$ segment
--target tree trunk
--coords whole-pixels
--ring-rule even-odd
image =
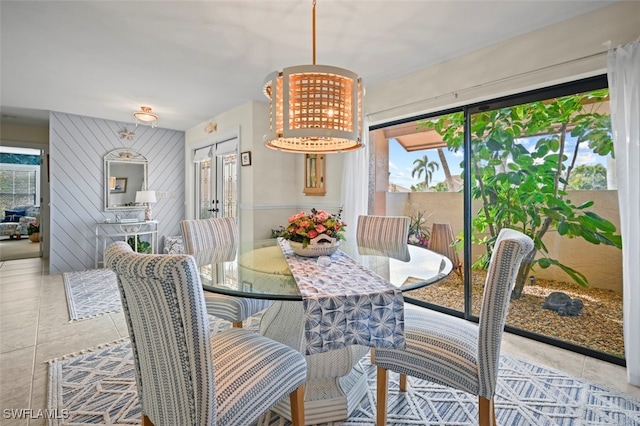
[[[532,261],[534,258],[537,251],[535,247],[531,252],[527,254],[523,260],[519,269],[515,280],[515,284],[511,294],[511,300],[516,300],[521,298],[524,286],[525,286],[530,272],[533,265]]]
[[[437,151],[440,161],[442,165],[445,178],[445,182],[447,186],[449,191],[451,192],[455,191],[454,185],[448,164],[442,148],[438,148]]]

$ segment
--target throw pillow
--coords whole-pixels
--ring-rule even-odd
[[[164,254],[181,254],[185,252],[184,249],[183,236],[165,236],[164,239],[164,251],[163,249]]]
[[[23,217],[23,216],[11,214],[12,215],[8,215],[3,218],[2,222],[19,222],[20,218]]]
[[[26,212],[26,210],[5,210],[5,216],[13,216],[11,215],[20,216],[25,216]]]

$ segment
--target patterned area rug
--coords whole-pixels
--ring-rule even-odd
[[[85,271],[65,273],[63,274],[70,319],[72,321],[80,320],[94,317],[108,313],[121,311],[122,309],[115,273],[109,269],[97,269]]]
[[[499,425],[570,425],[574,426],[593,425],[640,425],[640,399],[503,354],[501,358],[497,393],[495,399],[497,420]],[[63,359],[50,362],[49,409],[68,410],[69,418],[56,420],[51,425],[131,425],[140,423],[140,407],[138,403],[130,343],[127,340]],[[390,373],[388,413],[388,425],[477,425],[477,397],[410,377],[408,393],[398,393],[398,374]],[[369,372],[369,392],[347,420],[334,425],[374,425],[375,389],[375,369],[366,357],[361,361]],[[291,424],[271,412],[260,420],[259,426],[282,426]],[[211,326],[215,332],[229,327],[229,323],[217,319]],[[257,330],[260,318],[252,318],[244,327]]]

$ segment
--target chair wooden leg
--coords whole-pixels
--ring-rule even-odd
[[[375,363],[375,348],[371,348],[370,353],[370,362],[373,366]]]
[[[144,414],[142,414],[142,426],[154,426],[150,419]]]
[[[399,383],[399,390],[402,392],[406,392],[407,388],[407,375],[405,374],[400,374]]]
[[[305,426],[304,397],[304,385],[300,385],[295,391],[290,394],[291,418],[293,426]]]
[[[479,410],[479,426],[496,426],[495,409],[494,403],[493,399],[487,399],[483,397],[479,396],[478,398]]]
[[[240,322],[233,322],[232,325],[233,328],[243,328],[243,324],[242,321],[238,321]]]
[[[388,371],[381,367],[377,367],[377,387],[376,416],[376,426],[382,426],[386,425],[387,421],[387,407],[388,385]]]

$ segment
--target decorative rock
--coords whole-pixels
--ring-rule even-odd
[[[582,314],[583,302],[577,298],[573,299],[563,292],[552,292],[545,300],[542,307],[543,309],[547,309],[555,311],[561,316],[578,316]]]

